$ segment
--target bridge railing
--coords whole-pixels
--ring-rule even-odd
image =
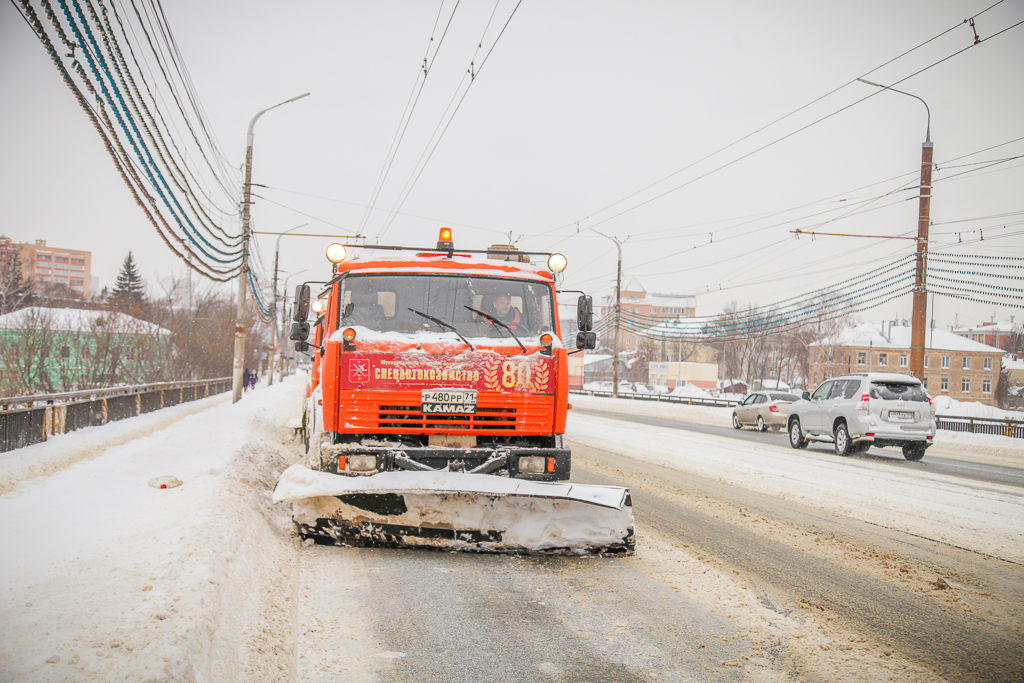
[[[225,392],[231,389],[232,377],[205,380],[161,383],[86,390],[66,393],[0,398],[0,452],[5,452],[44,441],[54,436],[86,427],[100,425]]]
[[[666,394],[649,394],[620,392],[619,398],[624,399],[693,405],[703,405],[725,407],[729,407],[739,404],[737,400],[726,399],[678,396],[673,396]],[[575,394],[608,397],[613,397],[612,391],[578,390],[574,389],[569,392]]]

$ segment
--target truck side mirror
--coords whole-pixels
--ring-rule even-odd
[[[576,339],[576,348],[578,349],[591,350],[596,348],[597,342],[596,332],[578,332]]]
[[[308,284],[301,284],[296,287],[294,300],[295,304],[293,311],[293,321],[297,323],[305,322],[308,316],[311,292]]]
[[[308,322],[293,322],[291,329],[289,339],[298,342],[304,342],[309,338],[310,326]]]
[[[593,316],[592,297],[587,295],[581,295],[578,300],[577,317],[578,329],[582,332],[589,332],[593,330]],[[588,348],[596,348],[594,347],[585,347]]]

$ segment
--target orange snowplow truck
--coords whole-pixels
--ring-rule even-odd
[[[455,250],[449,228],[443,228],[436,249],[331,245],[326,252],[335,272],[311,306],[318,317],[312,325],[307,322],[311,299],[309,283],[297,287],[291,337],[298,351],[313,353],[314,363],[303,420],[310,469],[353,477],[400,471],[464,472],[552,482],[570,479],[571,452],[563,443],[568,405],[568,360],[560,336],[555,281],[567,262],[561,254],[529,254],[504,245],[485,251]],[[592,349],[596,345],[590,296],[579,297],[577,349]],[[546,258],[544,265],[532,265],[530,256]]]

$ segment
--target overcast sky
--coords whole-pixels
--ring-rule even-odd
[[[821,225],[857,202],[916,184],[926,124],[925,107],[915,99],[852,81],[859,76],[888,85],[925,70],[895,86],[927,101],[936,163],[931,250],[951,253],[1024,257],[1024,158],[980,169],[962,164],[1024,156],[1024,38],[1024,2],[1007,0],[976,17],[976,32],[965,22],[997,0],[873,2],[617,2],[581,1],[283,2],[166,0],[164,9],[208,121],[232,169],[223,176],[239,189],[248,121],[260,110],[307,91],[312,96],[264,114],[255,128],[253,182],[262,186],[252,212],[254,230],[279,231],[309,222],[300,232],[362,235],[384,244],[432,245],[441,226],[452,226],[457,247],[482,248],[510,237],[523,249],[563,251],[570,260],[564,287],[604,293],[615,283],[616,247],[593,230],[622,239],[624,278],[636,276],[648,291],[697,295],[697,315],[713,315],[729,302],[767,304],[836,283],[913,251],[913,241],[843,237],[794,238],[793,228],[875,235],[917,234],[917,190],[898,192],[865,207],[873,210]],[[20,242],[44,238],[53,246],[90,250],[101,285],[111,286],[130,248],[150,286],[185,272],[133,201],[93,128],[38,41],[10,3],[0,4],[0,207],[0,232]],[[322,251],[330,239],[288,236],[281,239],[281,270],[313,277],[329,273]],[[1024,311],[938,298],[932,316],[940,326],[1024,317]],[[363,217],[427,55],[430,71],[369,219]],[[910,316],[910,296],[859,315],[864,322]],[[436,148],[427,143],[447,108],[466,94]],[[273,267],[274,236],[257,237],[263,274]],[[222,224],[237,232],[238,217],[224,216]],[[469,61],[479,73],[466,90]],[[417,160],[434,150],[418,178]],[[129,0],[107,0],[124,12]],[[757,130],[814,101],[775,125]]]

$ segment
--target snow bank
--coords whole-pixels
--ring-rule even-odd
[[[52,476],[27,478],[0,496],[0,545],[5,551],[0,568],[0,619],[5,632],[0,642],[0,681],[128,680],[133,681],[287,681],[292,663],[290,644],[281,640],[291,621],[291,579],[283,568],[294,567],[290,520],[284,506],[273,506],[269,497],[279,474],[296,454],[286,423],[299,409],[307,378],[295,375],[279,385],[247,392],[237,405],[218,398],[179,407],[72,434],[19,451],[17,459],[31,470],[33,458],[55,472]],[[146,485],[150,479],[171,474],[184,482],[179,488],[159,489]],[[23,472],[8,458],[7,472]]]
[[[675,388],[668,394],[671,396],[697,398],[712,398],[711,394],[692,384],[688,384]]]
[[[943,395],[932,398],[938,414],[944,415],[1000,419],[1024,420],[1024,412],[1004,410],[975,401],[959,401]]]

